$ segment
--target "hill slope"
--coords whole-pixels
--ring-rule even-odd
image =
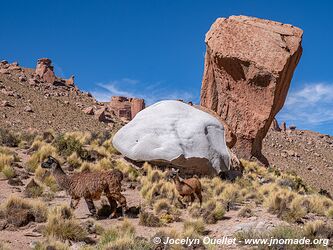
[[[59,85],[38,81],[34,77],[34,70],[30,69],[22,68],[18,66],[11,66],[4,69],[0,70],[0,112],[1,116],[0,123],[0,127],[10,129],[15,131],[34,130],[43,130],[52,129],[59,132],[70,131],[98,131],[109,130],[121,126],[121,121],[110,113],[108,111],[104,104],[98,102],[88,93],[81,92],[74,86],[68,86],[64,84]],[[82,110],[88,107],[98,110],[100,116],[85,114]]]
[[[302,178],[307,183],[318,190],[323,189],[333,194],[333,187],[332,183],[333,175],[333,137],[328,135],[324,135],[316,132],[304,130],[288,130],[285,132],[279,132],[270,130],[263,142],[263,153],[268,159],[270,164],[275,166],[281,170],[293,172]]]

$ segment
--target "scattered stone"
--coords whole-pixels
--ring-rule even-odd
[[[8,184],[12,186],[22,186],[24,185],[20,178],[16,177],[14,178],[12,178],[8,179]]]
[[[95,114],[97,118],[100,122],[107,122],[105,111],[107,110],[105,108],[102,108],[98,109],[95,113]]]
[[[70,86],[71,87],[75,86],[74,81],[74,75],[73,75],[68,79],[66,81],[66,85]]]
[[[92,107],[86,107],[88,108],[84,108],[83,111],[85,114],[90,115],[94,115],[94,108]]]
[[[2,107],[14,107],[7,101],[2,101],[1,104]]]
[[[296,125],[291,125],[290,124],[289,129],[293,131],[296,130]]]
[[[33,113],[33,110],[31,106],[25,106],[24,109],[25,112]]]

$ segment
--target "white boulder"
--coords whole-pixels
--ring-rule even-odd
[[[162,101],[148,107],[137,114],[133,120],[119,130],[115,135],[113,139],[113,144],[116,149],[126,157],[135,161],[144,161],[153,162],[170,163],[177,166],[187,173],[214,175],[230,169],[230,155],[225,141],[224,128],[220,121],[211,115],[182,102],[171,100]]]

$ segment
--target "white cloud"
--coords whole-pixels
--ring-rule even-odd
[[[97,83],[98,90],[90,91],[95,97],[98,101],[109,101],[111,98],[111,96],[117,96],[136,97],[145,99],[146,104],[149,105],[161,100],[172,99],[182,99],[185,101],[196,101],[196,96],[192,92],[186,91],[175,90],[171,90],[170,91],[171,87],[162,82],[158,82],[150,84],[143,83],[137,80],[125,78],[118,80],[114,80],[107,83]],[[135,87],[132,85],[135,84]]]
[[[317,125],[321,125],[327,123],[333,122],[333,84],[321,83],[306,84],[302,89],[290,92],[288,96],[286,101],[285,106],[281,112],[277,117],[281,120],[285,120],[295,124],[301,127],[312,127]]]

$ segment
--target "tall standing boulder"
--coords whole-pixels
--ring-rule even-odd
[[[56,78],[54,71],[54,69],[52,65],[51,66],[52,62],[50,59],[46,58],[40,58],[42,59],[38,59],[36,68],[35,72],[37,76],[39,76],[40,79],[48,83],[52,84],[55,82]]]
[[[228,18],[219,18],[215,21],[206,35],[206,45],[205,66],[201,92],[201,105],[214,111],[219,115],[231,131],[236,136],[235,149],[239,157],[246,158],[254,156],[261,160],[266,161],[261,152],[262,142],[275,116],[283,106],[286,98],[292,76],[302,54],[302,48],[301,44],[303,31],[297,27],[272,21],[243,16],[232,16]]]

